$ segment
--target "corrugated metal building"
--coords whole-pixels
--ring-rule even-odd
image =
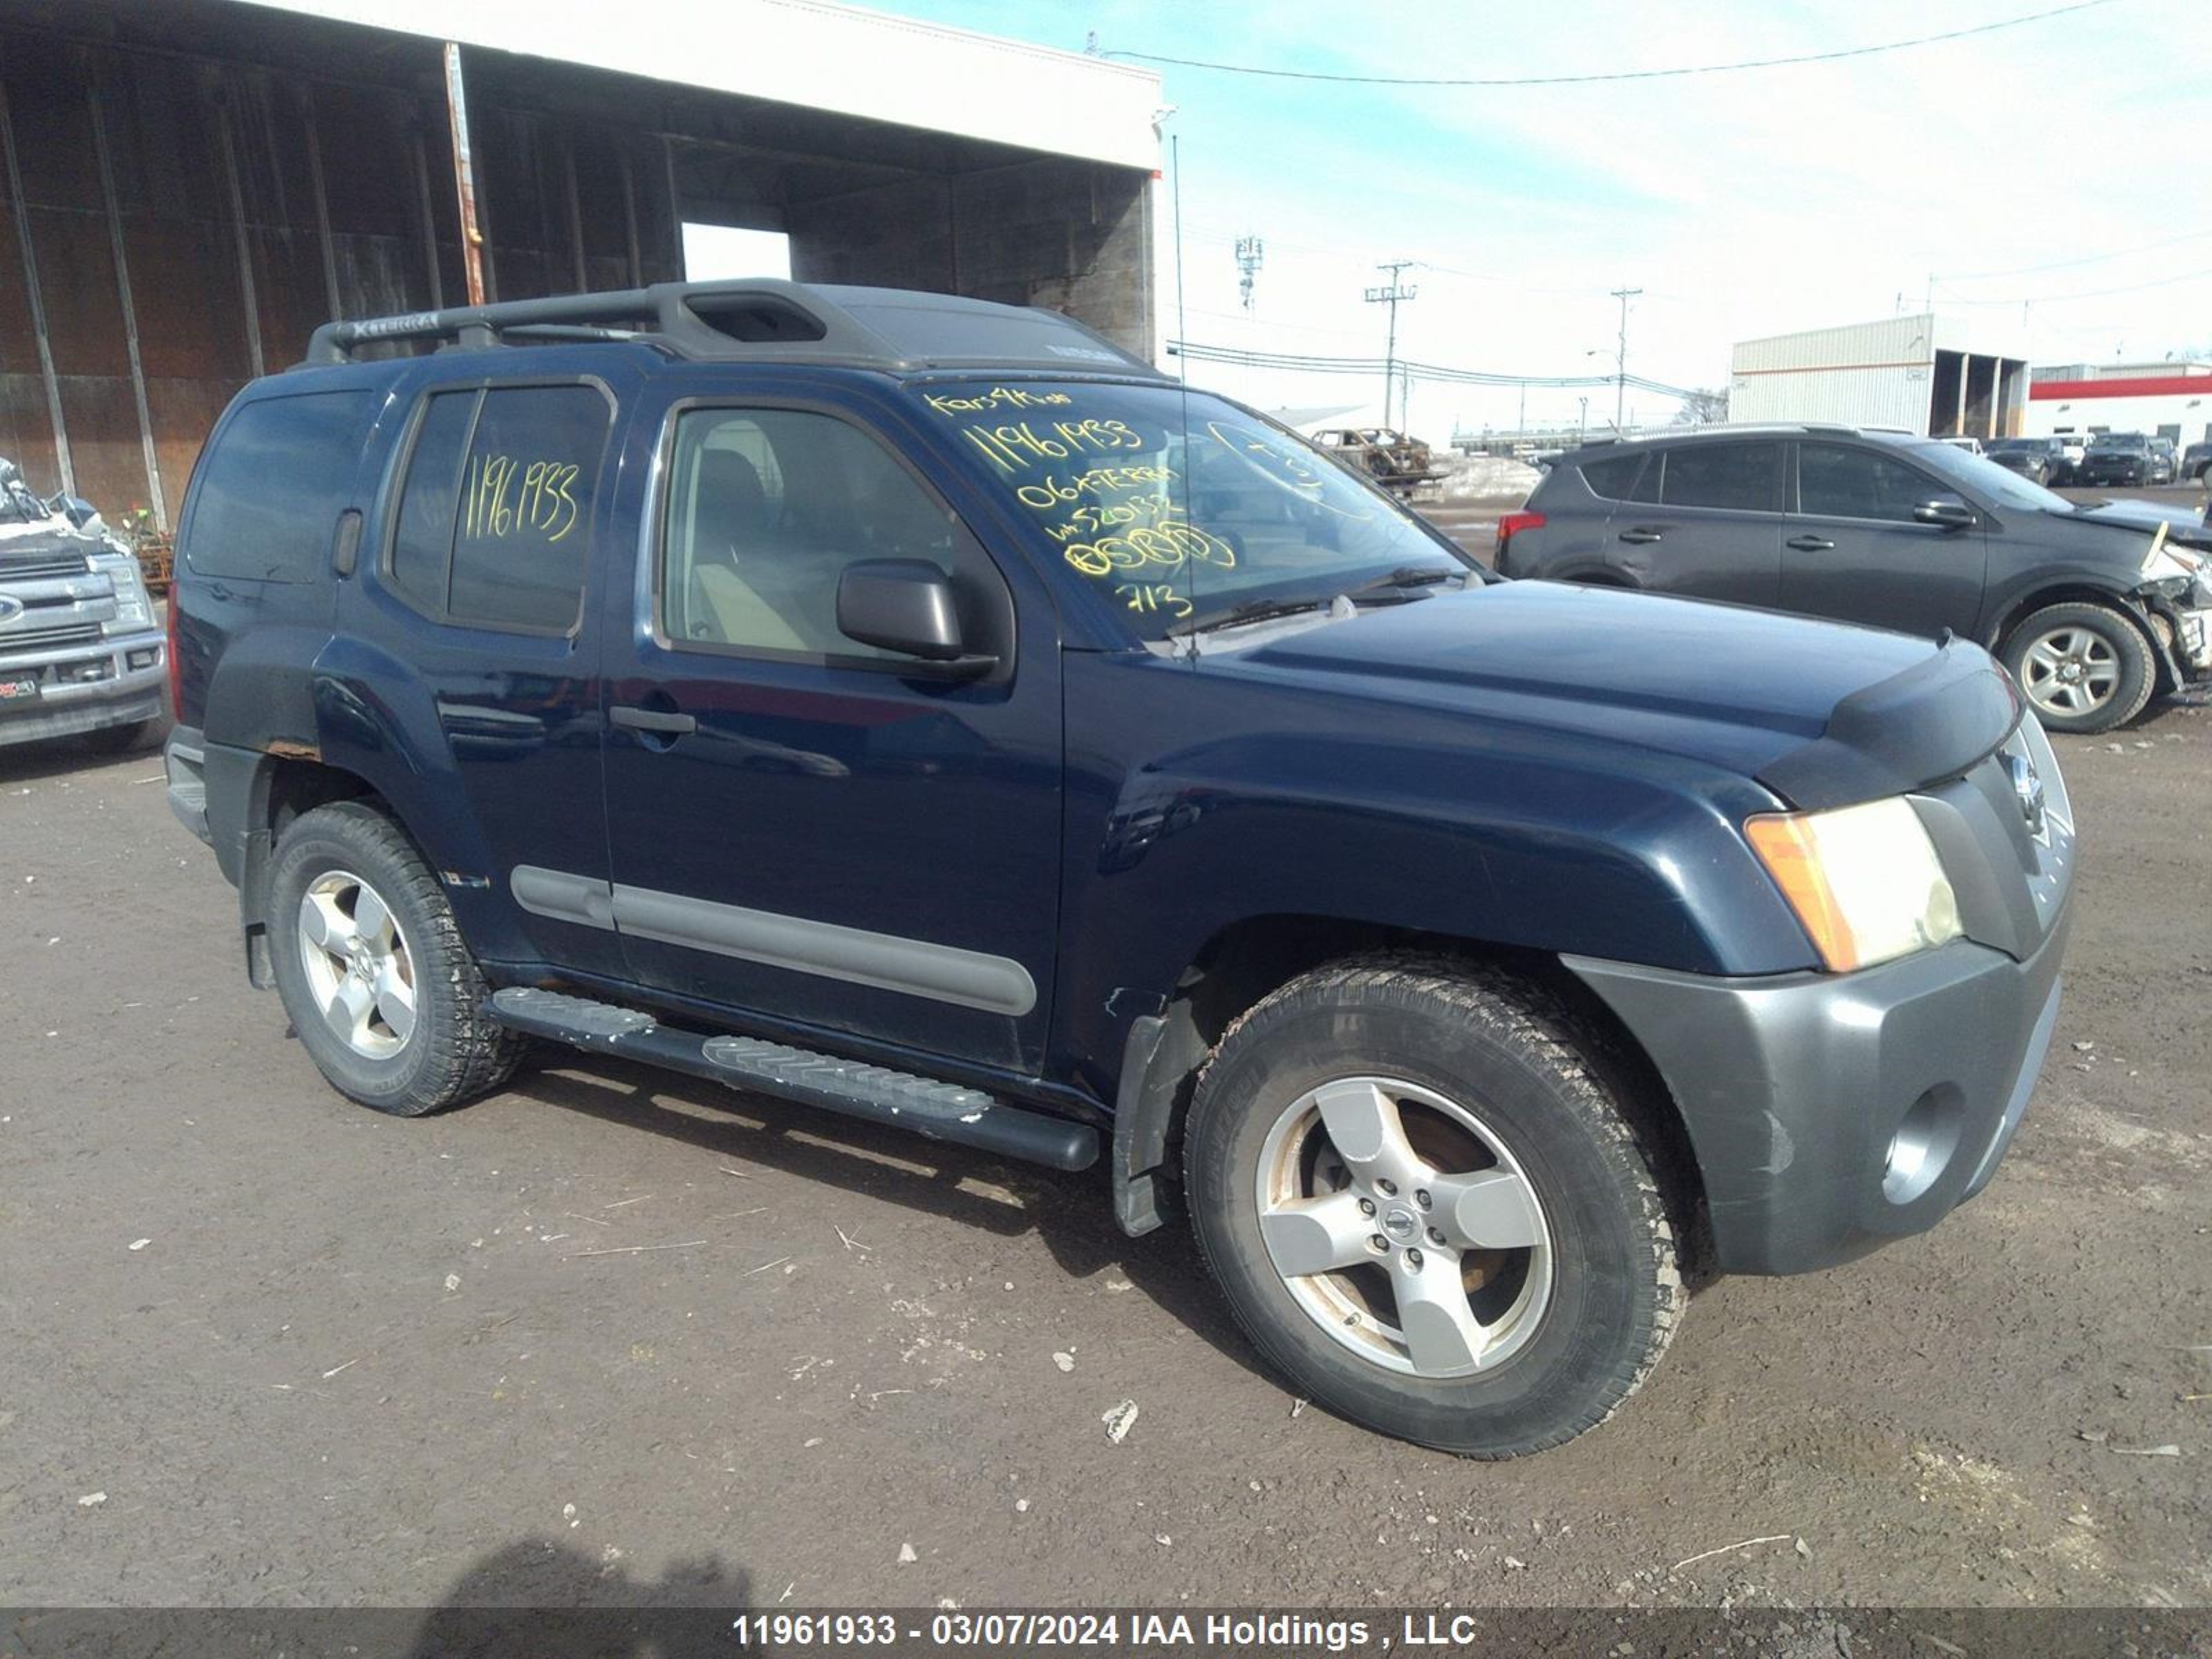
[[[1728,418],[1736,422],[1813,422],[1905,429],[1920,435],[2008,436],[2019,431],[2027,397],[2027,367],[2024,357],[1999,343],[1974,337],[1969,325],[1930,313],[1753,339],[1734,346]]]
[[[785,233],[797,279],[896,284],[1063,308],[1144,356],[1158,351],[1152,259],[1160,82],[1151,72],[815,0],[628,0],[618,10],[576,0],[6,0],[0,31],[0,447],[43,492],[67,485],[115,518],[142,504],[166,525],[212,421],[246,378],[295,361],[318,322],[467,302],[446,46],[459,46],[487,298],[508,299],[681,277],[684,221]]]

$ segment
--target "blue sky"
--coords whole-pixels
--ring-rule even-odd
[[[1722,386],[1734,339],[1917,310],[1927,299],[2038,362],[2212,355],[2212,29],[2203,0],[2114,0],[2101,8],[1960,41],[1839,63],[1592,87],[1425,89],[1285,82],[1167,66],[1160,70],[1181,149],[1184,274],[1190,338],[1322,355],[1379,355],[1384,318],[1359,298],[1382,258],[1413,258],[1419,298],[1401,312],[1401,350],[1418,359],[1519,374],[1610,372],[1619,312],[1607,289],[1641,286],[1630,322],[1630,368],[1677,385]],[[1094,30],[1101,46],[1340,74],[1509,76],[1668,67],[1870,45],[2044,9],[2055,0],[1712,0],[1663,6],[1630,0],[1569,0],[1547,7],[1185,0],[877,0],[884,9],[1079,52]],[[1516,418],[1516,395],[1416,386],[1412,424],[1426,433]],[[1266,402],[1372,401],[1380,392],[1341,380],[1216,373],[1215,384]],[[1250,232],[1267,244],[1250,317],[1239,307],[1233,242]],[[1533,392],[1529,418],[1577,418],[1574,392]],[[1631,396],[1636,411],[1663,418],[1666,400]]]

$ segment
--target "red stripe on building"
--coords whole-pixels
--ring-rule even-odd
[[[2212,396],[2212,374],[2203,374],[2057,381],[2034,381],[2029,393],[2032,400],[2119,398],[2198,393]]]

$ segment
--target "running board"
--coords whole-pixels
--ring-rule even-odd
[[[1006,1103],[984,1092],[895,1070],[749,1037],[700,1035],[663,1026],[650,1014],[542,989],[512,987],[495,992],[486,1005],[493,1018],[508,1029],[595,1052],[607,1052],[745,1090],[765,1093],[858,1119],[908,1129],[925,1136],[1064,1170],[1086,1170],[1098,1158],[1098,1137],[1094,1128]]]

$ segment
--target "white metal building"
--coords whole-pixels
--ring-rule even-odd
[[[1733,422],[1814,422],[1898,428],[1924,435],[1959,434],[1984,437],[2018,434],[2027,400],[2028,364],[2007,342],[1980,337],[1967,321],[1921,313],[1737,343],[1732,356],[1729,417]]]
[[[2025,429],[2027,435],[2136,432],[2172,438],[2179,447],[2212,440],[2212,363],[2161,361],[2154,362],[2039,366],[2034,369]]]

